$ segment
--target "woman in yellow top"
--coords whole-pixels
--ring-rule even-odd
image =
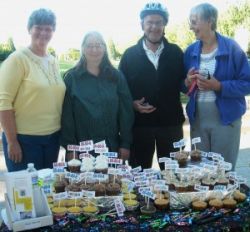
[[[28,31],[31,37],[31,41],[30,45],[11,54],[2,64],[0,70],[0,120],[3,130],[2,139],[6,163],[8,171],[14,171],[26,169],[28,163],[33,162],[37,169],[47,168],[51,168],[53,162],[56,162],[59,150],[59,140],[60,120],[63,100],[65,93],[65,86],[59,72],[59,67],[55,58],[47,53],[47,47],[55,30],[56,22],[56,17],[52,11],[45,9],[38,9],[33,12],[29,18],[28,23]]]

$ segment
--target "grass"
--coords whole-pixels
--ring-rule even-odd
[[[73,67],[75,63],[74,62],[60,61],[59,64],[61,76],[63,76],[66,71]]]

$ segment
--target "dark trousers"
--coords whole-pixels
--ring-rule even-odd
[[[173,148],[173,142],[178,141],[183,138],[183,129],[181,124],[177,126],[165,127],[146,127],[134,128],[133,133],[133,143],[131,149],[130,161],[129,162],[132,167],[142,166],[143,169],[147,168],[151,168],[152,164],[153,157],[156,147],[157,154],[157,158],[165,157],[169,157],[170,152],[177,151],[177,150]],[[159,163],[161,170],[165,169],[164,168],[164,163]]]
[[[8,154],[8,145],[5,134],[3,132],[2,137],[3,148],[4,152],[6,165],[9,172],[22,170],[27,168],[27,163],[34,163],[34,165],[37,170],[47,168],[53,168],[53,162],[56,162],[58,157],[60,145],[59,147],[59,132],[56,132],[50,135],[39,136],[35,135],[25,135],[17,134],[17,138],[22,150],[23,157],[21,163],[16,163],[9,159]]]

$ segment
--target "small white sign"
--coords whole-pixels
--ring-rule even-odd
[[[118,165],[123,163],[123,160],[122,159],[112,158],[108,158],[108,163],[111,164],[117,164]]]
[[[67,148],[68,151],[80,151],[80,146],[78,145],[68,145]]]
[[[62,168],[67,167],[67,163],[65,162],[54,162],[53,164],[53,168],[57,168],[64,167]]]
[[[209,187],[207,186],[203,186],[195,184],[194,189],[201,192],[205,192],[209,190]]]
[[[226,191],[227,190],[225,185],[215,185],[214,188],[214,190],[221,191]]]
[[[80,180],[80,178],[79,174],[75,173],[67,172],[65,174],[65,178],[67,178],[78,181]]]
[[[168,191],[169,190],[169,186],[165,185],[161,185],[157,184],[155,185],[154,186],[154,190],[157,191]]]
[[[131,171],[132,173],[136,173],[142,171],[142,167],[140,166],[137,167],[132,169]]]
[[[141,191],[141,195],[142,195],[149,198],[154,200],[156,196],[152,191]]]
[[[68,191],[68,198],[74,199],[78,199],[82,197],[83,196],[82,192],[78,192]]]
[[[95,191],[92,191],[82,190],[82,195],[85,197],[90,198],[94,198],[95,196]]]
[[[68,196],[67,192],[63,192],[59,193],[54,193],[53,195],[53,199],[54,201],[58,201],[64,199],[66,199]]]
[[[103,154],[109,158],[117,158],[118,157],[118,153],[116,152],[108,152]]]
[[[79,159],[87,158],[91,158],[93,156],[91,154],[87,153],[83,153],[79,154]]]
[[[135,182],[135,185],[138,187],[148,186],[149,185],[149,181],[148,180],[146,181],[141,181]]]
[[[194,137],[196,138],[192,138],[191,142],[192,140],[192,144],[200,143],[201,142],[201,138],[199,137]]]
[[[159,158],[158,162],[159,160],[159,163],[163,163],[168,161],[172,159],[169,158],[167,157],[161,157],[163,158]]]
[[[115,199],[114,201],[115,207],[117,214],[119,217],[124,216],[125,207],[124,206],[120,199]]]
[[[138,189],[139,193],[143,192],[144,191],[152,191],[153,190],[152,186],[148,186],[146,187],[139,187]]]

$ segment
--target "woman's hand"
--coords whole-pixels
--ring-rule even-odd
[[[124,161],[128,160],[130,155],[130,150],[125,148],[119,148],[118,154],[119,152],[119,157]]]
[[[205,78],[198,74],[197,74],[198,76],[197,81],[197,85],[199,89],[199,90],[206,91],[212,90],[215,91],[220,91],[221,89],[221,84],[218,80],[213,77],[211,77],[211,79],[207,80],[209,79],[203,79]]]
[[[22,160],[22,151],[19,143],[16,139],[15,141],[9,142],[8,143],[8,153],[9,159],[16,163],[20,163]]]
[[[187,76],[187,78],[185,80],[185,85],[189,88],[192,84],[197,78],[197,72],[198,74],[197,69],[196,71],[194,67],[193,67],[188,71]]]
[[[133,101],[133,106],[135,110],[141,113],[151,113],[156,110],[156,108],[148,103],[145,103],[145,98],[143,97],[142,99]]]

